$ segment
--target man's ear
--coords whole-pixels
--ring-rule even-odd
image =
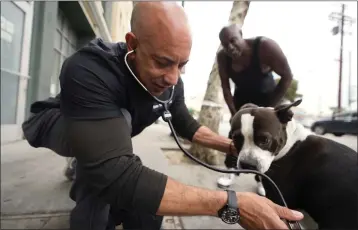
[[[135,34],[131,32],[128,32],[125,36],[126,43],[127,45],[128,51],[131,51],[136,49],[138,45],[138,42]]]
[[[274,110],[277,116],[281,123],[285,124],[292,120],[293,115],[294,115],[292,111],[290,109],[299,105],[302,101],[302,99],[299,99],[293,102],[294,103],[281,105],[275,107]]]

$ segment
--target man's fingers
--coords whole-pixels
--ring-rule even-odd
[[[289,229],[289,227],[284,221],[280,220],[281,221],[277,224],[279,225],[274,228],[276,229]]]
[[[292,221],[298,221],[302,219],[303,219],[304,215],[300,212],[288,209],[288,208],[280,206],[275,204],[273,208],[275,209],[280,218],[281,218]]]

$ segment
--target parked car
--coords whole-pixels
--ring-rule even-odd
[[[315,119],[309,118],[304,118],[300,121],[299,121],[304,127],[309,129],[315,121],[313,120]]]
[[[333,134],[336,136],[341,136],[345,134],[350,134],[357,135],[358,133],[358,127],[357,112],[343,112],[345,113],[340,113],[336,114],[329,118],[316,121],[312,124],[311,129],[311,130],[317,134],[322,135],[329,133]]]

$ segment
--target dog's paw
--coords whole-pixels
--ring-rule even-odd
[[[217,183],[219,187],[221,187],[226,188],[231,186],[234,180],[235,175],[233,174],[228,174],[230,175],[225,175],[220,177],[219,179],[218,177]]]
[[[260,181],[258,184],[257,191],[258,195],[266,197],[264,196],[266,196],[266,192],[262,183]]]

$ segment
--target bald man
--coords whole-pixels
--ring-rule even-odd
[[[70,224],[71,229],[99,230],[114,229],[115,225],[122,224],[124,229],[160,229],[163,215],[204,215],[217,216],[227,223],[239,223],[248,229],[285,228],[285,224],[279,217],[294,220],[300,220],[303,215],[277,205],[266,199],[252,193],[211,190],[185,185],[161,173],[145,167],[133,152],[131,139],[157,120],[162,113],[152,95],[164,100],[169,97],[172,85],[176,88],[169,108],[176,131],[183,137],[198,144],[224,152],[234,149],[230,139],[217,135],[205,126],[201,126],[189,113],[184,101],[184,87],[179,73],[188,61],[192,43],[188,22],[183,10],[178,4],[167,2],[140,2],[135,5],[132,15],[131,31],[125,35],[126,43],[107,43],[98,38],[75,53],[64,62],[60,75],[61,93],[57,98],[37,102],[32,105],[33,116],[23,125],[25,136],[33,146],[50,148],[62,156],[75,156],[77,160],[77,174],[69,196],[77,203],[71,213]],[[125,64],[125,56],[129,51],[134,51],[127,56],[129,68]],[[130,68],[138,78],[138,83],[131,73]]]
[[[242,31],[239,25],[233,24],[223,28],[220,32],[219,36],[223,49],[218,52],[217,57],[219,73],[224,97],[232,116],[238,111],[240,107],[247,103],[252,103],[260,106],[273,107],[279,104],[291,84],[293,77],[291,70],[286,57],[277,43],[271,39],[264,37],[260,37],[245,39],[242,36]],[[229,78],[235,83],[235,92],[233,96],[231,93]],[[280,76],[280,80],[278,84],[275,83],[272,72],[276,72]]]

